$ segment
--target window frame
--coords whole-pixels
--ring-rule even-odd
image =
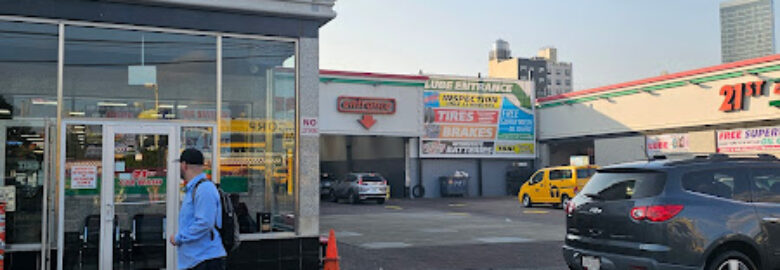
[[[692,169],[693,170],[688,170],[680,174],[680,188],[685,192],[704,196],[711,197],[738,203],[742,202],[743,203],[752,201],[752,188],[751,182],[752,168],[741,166],[727,166],[716,168],[712,167]],[[712,171],[713,180],[719,174],[728,175],[735,178],[730,187],[731,189],[731,197],[723,197],[716,194],[711,194],[692,189],[686,186],[686,177],[698,173],[707,173]],[[748,198],[744,199],[738,199],[738,192],[736,194],[737,178],[741,177],[744,182],[740,184],[747,185],[747,193]],[[738,174],[732,174],[730,175],[723,172],[738,172]],[[727,186],[728,185],[720,181],[719,182]]]

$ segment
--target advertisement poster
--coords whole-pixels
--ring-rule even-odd
[[[532,105],[532,84],[527,82],[504,80],[472,79],[441,77],[432,77],[425,83],[423,95],[424,119],[424,133],[420,145],[422,157],[453,157],[472,158],[476,157],[535,158],[535,130],[534,109]]]
[[[71,182],[70,189],[93,189],[97,188],[97,166],[72,166],[71,169]]]
[[[689,136],[686,134],[666,134],[662,135],[654,135],[646,136],[646,151],[649,156],[678,153],[684,153],[689,152]]]
[[[735,129],[731,130],[717,131],[717,149],[719,153],[763,152],[777,151],[780,150],[780,126],[776,126],[772,127],[767,127],[743,129]]]

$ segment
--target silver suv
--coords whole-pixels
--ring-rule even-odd
[[[348,202],[354,204],[364,200],[375,200],[380,204],[384,204],[387,194],[388,189],[387,180],[379,174],[375,173],[349,173],[334,183],[331,189],[330,200],[335,202],[343,198],[348,200]]]

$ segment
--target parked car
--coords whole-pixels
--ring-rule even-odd
[[[713,154],[708,156],[679,160],[662,160],[614,165],[599,170],[576,197],[566,207],[566,234],[563,255],[570,269],[648,269],[765,270],[780,269],[780,160],[768,154],[750,158]]]
[[[387,180],[379,174],[375,173],[349,173],[337,181],[332,188],[330,197],[332,201],[338,201],[338,199],[346,199],[353,204],[366,200],[375,200],[380,204],[384,204],[387,198],[388,190]]]
[[[321,198],[326,198],[330,196],[332,188],[333,185],[336,181],[335,177],[331,174],[327,173],[322,173],[320,177],[320,194]]]
[[[563,166],[540,169],[529,178],[520,188],[518,195],[518,199],[524,207],[531,207],[535,204],[543,203],[548,204],[553,204],[559,207],[567,204],[570,199],[574,197],[579,190],[584,186],[595,172],[598,167],[594,165],[587,165],[583,166]]]

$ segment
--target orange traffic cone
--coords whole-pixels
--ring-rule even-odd
[[[324,265],[323,270],[339,270],[339,260],[337,244],[334,230],[332,228],[329,233],[328,243],[326,250],[326,255],[324,261]]]

